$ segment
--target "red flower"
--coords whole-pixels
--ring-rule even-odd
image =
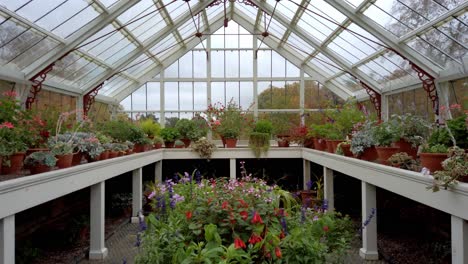
[[[241,213],[240,211],[240,214],[243,220],[245,221],[248,217],[248,213],[246,211],[242,211]]]
[[[286,236],[283,229],[282,231],[281,229],[281,232],[279,236],[280,239],[282,239]]]
[[[251,222],[254,224],[258,223],[263,224],[263,222],[261,216],[256,212],[255,212]]]
[[[277,258],[281,258],[282,257],[282,253],[279,247],[276,247],[275,250],[275,254]]]
[[[184,214],[186,215],[186,219],[189,220],[191,219],[193,214],[192,213],[191,211],[188,211]]]
[[[227,209],[229,205],[230,204],[226,201],[225,200],[222,204],[222,209]]]
[[[242,199],[239,199],[240,205],[241,203],[240,207],[248,208],[249,205]]]
[[[253,233],[249,239],[248,242],[251,244],[255,244],[262,241],[262,237],[259,236],[254,233]]]
[[[329,231],[329,227],[328,226],[324,226],[323,229],[326,233],[327,232]]]
[[[242,248],[246,248],[246,246],[244,242],[238,237],[236,237],[234,242],[236,250],[237,249]]]

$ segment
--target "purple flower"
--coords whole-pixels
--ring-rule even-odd
[[[157,192],[153,191],[148,195],[148,199],[152,199],[156,194],[156,193]]]
[[[281,219],[281,223],[283,230],[286,235],[288,234],[287,227],[286,219],[285,218],[283,214],[283,217]]]
[[[303,224],[305,222],[306,218],[306,209],[305,207],[301,207],[301,223]]]
[[[197,183],[198,185],[201,181],[201,175],[200,171],[197,170],[195,173],[196,184]]]
[[[311,180],[307,182],[306,185],[308,190],[312,190],[313,185],[313,181]]]
[[[328,200],[326,199],[324,199],[322,205],[322,210],[326,211],[327,209],[328,211]]]

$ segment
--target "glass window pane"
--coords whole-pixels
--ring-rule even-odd
[[[207,86],[206,82],[195,82],[194,85],[194,110],[202,111],[206,110],[207,106]]]
[[[240,51],[240,77],[253,77],[253,63],[254,61],[253,56],[253,52],[249,50],[250,51]]]
[[[226,63],[225,61],[226,73],[226,77],[239,77],[239,51],[231,51],[227,50],[229,51],[225,51],[225,57]]]
[[[172,110],[177,110],[179,109],[178,92],[179,94],[178,87],[178,83],[176,82],[166,82],[164,88],[165,104],[164,108],[169,111]]]
[[[253,83],[251,82],[240,82],[240,101],[239,105],[240,105],[242,109],[246,110],[250,108],[254,102],[253,93]]]
[[[160,83],[158,82],[148,82],[147,85],[147,94],[148,110],[160,111]]]
[[[193,67],[192,52],[188,51],[190,52],[187,53],[179,59],[179,77],[184,78],[189,78],[193,77],[193,72],[192,74]]]
[[[226,82],[226,101],[228,102],[232,100],[237,104],[239,104],[239,96],[240,98],[239,89],[239,83],[237,82]]]
[[[180,82],[179,85],[179,94],[180,110],[193,110],[193,83],[191,82]]]
[[[271,77],[271,69],[272,65],[271,58],[271,51],[269,50],[258,50],[257,56],[258,66],[258,76],[261,77]]]
[[[129,96],[125,98],[125,99],[120,102],[120,105],[122,105],[124,109],[124,110],[129,111],[131,111],[131,95],[129,95]]]
[[[194,77],[197,78],[206,78],[207,76],[207,55],[205,51],[193,51],[194,61],[194,66],[193,64],[194,70]]]
[[[212,83],[211,84],[211,104],[220,103],[224,105],[226,105],[225,94],[225,83],[223,82],[214,82]]]
[[[179,72],[178,61],[175,61],[175,62],[164,70],[165,76],[167,78],[177,78],[179,76]]]
[[[146,108],[146,85],[144,85],[139,88],[139,89],[132,93],[132,110],[135,111],[135,110],[140,111],[144,111],[148,110]]]
[[[272,77],[285,77],[286,75],[285,71],[286,69],[286,60],[280,55],[277,52],[273,51],[272,52],[272,65],[274,65],[272,68]]]
[[[210,57],[211,65],[211,69],[212,77],[224,77],[224,71],[225,67],[224,58],[224,51],[211,51],[211,59]]]

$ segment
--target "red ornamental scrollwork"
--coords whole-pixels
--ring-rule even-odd
[[[46,78],[48,73],[53,70],[53,68],[54,64],[52,64],[47,67],[31,78],[29,79],[32,83],[32,85],[25,103],[26,109],[31,109],[32,106],[36,99],[37,95],[42,89],[42,85]]]
[[[86,117],[92,105],[95,101],[95,97],[96,97],[100,89],[103,87],[104,83],[103,81],[102,83],[97,86],[87,93],[83,98],[83,112]]]
[[[381,95],[374,90],[365,83],[363,81],[359,80],[359,82],[361,85],[366,91],[370,98],[370,101],[373,103],[374,107],[376,110],[379,120],[381,120]]]
[[[411,68],[417,72],[418,76],[422,83],[423,88],[426,92],[428,96],[432,103],[432,107],[434,112],[436,116],[436,122],[438,122],[439,110],[439,99],[435,83],[435,78],[422,69],[418,66],[412,62],[408,60],[411,66]]]

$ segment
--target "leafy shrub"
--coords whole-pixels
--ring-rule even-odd
[[[176,128],[166,127],[162,129],[160,135],[162,139],[166,142],[173,142],[180,137],[180,135]]]

